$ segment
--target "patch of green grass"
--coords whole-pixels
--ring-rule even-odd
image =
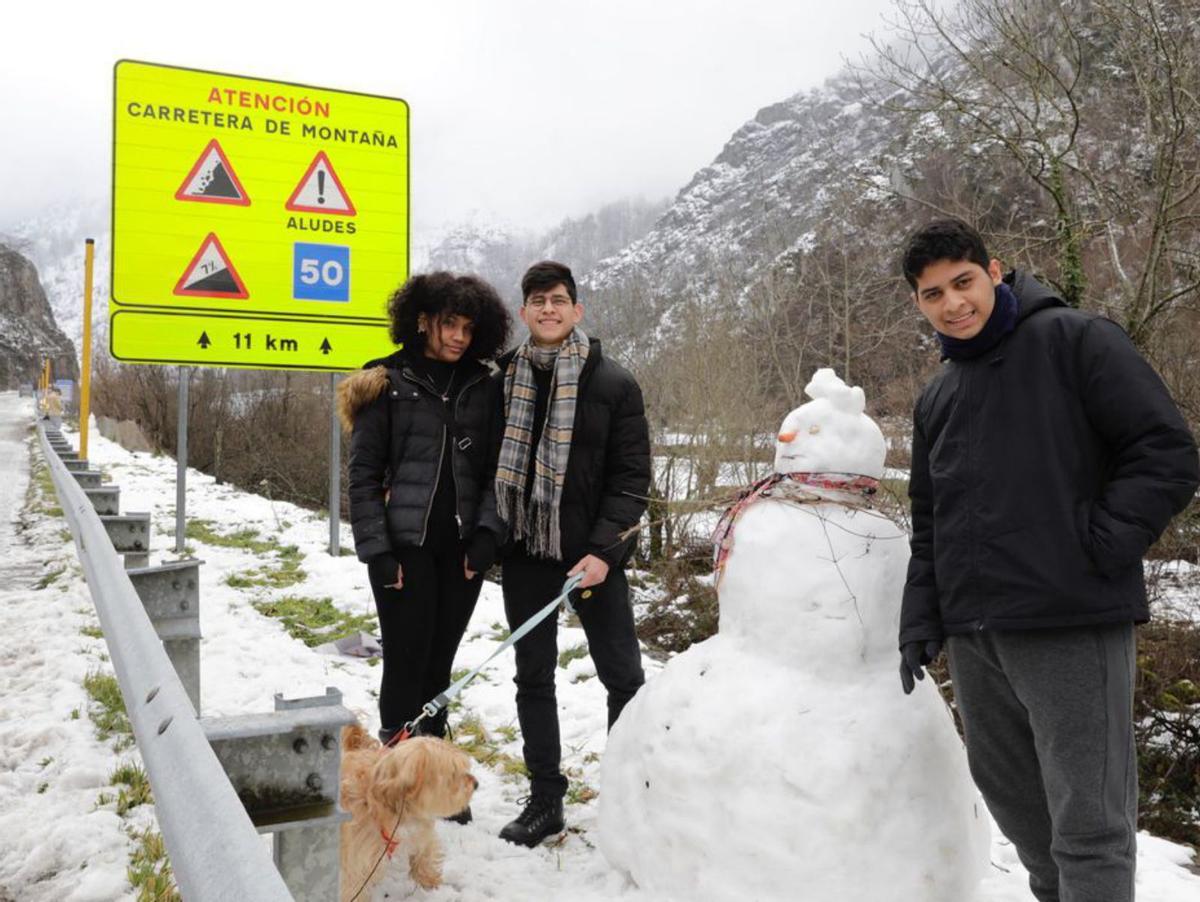
[[[567,668],[571,661],[588,656],[588,647],[586,643],[582,643],[563,650],[558,656],[558,667],[563,669]]]
[[[369,615],[356,615],[347,613],[334,606],[330,598],[314,598],[299,596],[286,596],[279,599],[255,603],[255,608],[261,613],[280,620],[289,634],[310,647],[342,638],[361,631],[373,632],[378,628],[375,618]]]
[[[80,709],[77,707],[70,712],[69,718],[72,720],[79,720],[81,713]]]
[[[518,730],[516,726],[510,724],[500,726],[495,729],[496,733],[503,737],[506,742],[515,742],[518,736]]]
[[[480,719],[475,714],[466,714],[453,727],[454,743],[482,765],[499,769],[506,776],[528,777],[529,774],[523,760],[503,752],[492,738]]]
[[[289,587],[305,580],[308,574],[300,567],[303,557],[296,545],[277,547],[278,567],[266,566],[248,571],[243,574],[233,573],[226,577],[226,584],[235,588],[250,588],[254,587],[281,588]]]
[[[62,516],[63,512],[61,508],[57,503],[57,496],[49,468],[41,458],[35,458],[31,465],[31,477],[26,495],[26,508],[32,512],[49,516]]]
[[[39,768],[44,769],[50,765],[54,760],[53,756],[48,756],[39,761]]]
[[[143,804],[153,804],[153,797],[148,777],[143,768],[134,764],[126,764],[119,766],[109,777],[110,785],[118,788],[117,802],[117,815],[123,816],[133,808]]]
[[[79,632],[83,635],[93,638],[99,639],[103,637],[103,631],[98,627],[89,625],[81,628]]]
[[[61,529],[58,534],[62,542],[67,543],[73,542],[74,537],[70,530],[71,529]]]
[[[227,533],[217,531],[213,522],[209,520],[199,518],[190,520],[186,524],[185,537],[213,546],[245,549],[260,554],[279,549],[279,545],[274,539],[262,540],[258,531],[251,528],[246,528]]]
[[[181,897],[175,884],[161,833],[150,830],[131,832],[136,845],[130,857],[127,875],[129,882],[137,891],[137,902],[181,902]]]
[[[35,588],[39,590],[44,589],[55,582],[66,571],[66,567],[59,567],[42,576],[35,584]]]
[[[91,701],[88,707],[88,715],[97,728],[97,737],[102,740],[106,740],[115,734],[124,734],[132,743],[132,729],[126,713],[124,702],[115,676],[97,671],[92,671],[83,679],[83,686]]]
[[[343,547],[339,547],[339,557],[352,557],[356,556],[356,552],[354,549]]]
[[[571,780],[569,784],[565,798],[566,804],[585,804],[598,797],[598,792],[594,789],[582,781]]]
[[[96,809],[102,808],[110,804],[114,801],[114,797],[111,793],[105,792],[101,792],[97,797],[95,804]]]
[[[43,782],[39,783],[36,790],[38,794],[44,794],[47,790],[49,786],[49,782]]]
[[[492,633],[488,636],[495,641],[500,642],[505,641],[511,634],[511,630],[498,622],[494,622],[491,626]]]

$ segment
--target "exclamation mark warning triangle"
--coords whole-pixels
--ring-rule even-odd
[[[251,201],[218,141],[214,138],[207,145],[175,194],[176,200],[218,203],[247,206]]]
[[[178,296],[242,299],[250,297],[246,288],[215,233],[209,233],[174,289],[174,294]]]
[[[286,204],[286,209],[301,212],[310,212],[351,216],[357,215],[355,207],[324,151],[319,151],[315,157]]]

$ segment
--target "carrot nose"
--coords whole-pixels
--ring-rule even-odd
[[[791,443],[796,437],[797,433],[795,430],[790,432],[781,432],[778,436],[778,440],[780,443],[787,444]]]

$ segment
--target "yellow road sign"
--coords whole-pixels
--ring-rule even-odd
[[[409,236],[408,106],[403,100],[125,60],[115,66],[114,113],[111,350],[115,358],[129,362],[327,370],[345,370],[394,348],[387,337],[386,298],[407,277]]]

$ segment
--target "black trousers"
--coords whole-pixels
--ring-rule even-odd
[[[569,786],[560,769],[561,751],[555,684],[558,669],[557,618],[551,615],[515,644],[518,717],[522,733],[524,761],[531,776],[531,793],[561,798]],[[593,587],[587,597],[577,589],[571,599],[580,619],[599,678],[607,691],[608,723],[610,730],[623,708],[645,682],[627,582],[623,569],[612,568],[603,584]],[[504,560],[502,587],[509,628],[514,630],[560,592],[571,564],[531,558],[519,553]]]
[[[442,548],[412,547],[394,550],[403,571],[403,586],[399,590],[386,587],[396,576],[373,563],[369,567],[369,578],[380,622],[383,659],[380,698],[381,724],[385,730],[397,730],[420,713],[422,705],[448,687],[455,654],[473,611],[482,585],[482,574],[468,581],[463,572],[464,547],[458,542],[448,542]],[[445,710],[431,724],[428,718],[421,723],[421,733],[444,736],[446,716]]]

